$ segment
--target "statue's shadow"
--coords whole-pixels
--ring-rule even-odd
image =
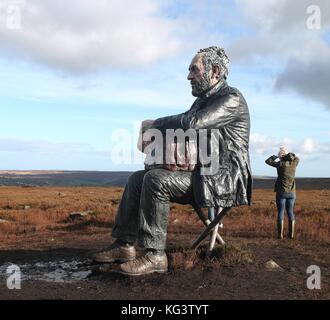
[[[129,278],[125,275],[121,274],[119,270],[120,264],[116,263],[108,263],[110,264],[104,263],[105,264],[92,263],[90,267],[92,272],[89,276],[88,278],[91,279],[99,279],[103,278],[109,280],[122,280],[127,279]]]

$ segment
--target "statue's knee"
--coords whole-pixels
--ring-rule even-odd
[[[137,186],[142,184],[144,173],[143,171],[137,171],[130,175],[127,181],[127,185],[128,185],[132,187]]]
[[[158,171],[158,170],[154,169],[156,170],[151,170],[146,173],[144,177],[143,184],[144,187],[154,191],[156,191],[160,190],[164,180],[160,175]]]

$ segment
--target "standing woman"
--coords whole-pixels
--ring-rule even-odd
[[[287,151],[285,147],[281,147],[278,156],[274,155],[268,158],[265,163],[276,168],[278,177],[276,181],[274,190],[276,193],[276,202],[278,211],[277,230],[279,239],[283,239],[284,215],[284,210],[286,209],[289,221],[289,231],[288,235],[291,240],[294,236],[295,220],[294,212],[293,211],[296,197],[296,193],[295,176],[296,168],[299,162],[299,158],[293,153]],[[275,161],[278,157],[280,161]]]

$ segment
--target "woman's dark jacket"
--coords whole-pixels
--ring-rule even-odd
[[[282,192],[288,193],[295,192],[296,190],[295,176],[296,168],[299,162],[299,158],[293,153],[289,153],[280,161],[275,161],[278,156],[274,155],[265,160],[266,164],[267,164],[276,168],[278,177],[275,184],[274,191],[278,193],[284,193]]]

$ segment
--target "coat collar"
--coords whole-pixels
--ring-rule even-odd
[[[205,93],[204,96],[197,98],[191,108],[191,110],[195,110],[203,108],[208,102],[209,100],[210,99],[214,97],[226,95],[232,88],[228,86],[228,85],[225,79],[222,79]]]
[[[225,90],[228,86],[228,85],[225,79],[222,79],[207,91],[204,96],[205,98],[209,98],[214,95],[217,94],[221,95]]]

